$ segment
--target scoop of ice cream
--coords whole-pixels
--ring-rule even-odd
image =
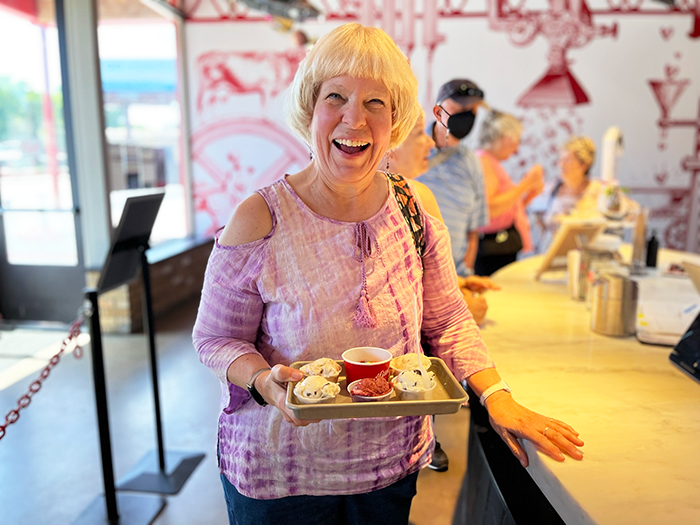
[[[340,391],[340,387],[335,383],[329,381],[323,377],[313,375],[315,376],[308,376],[294,386],[294,392],[297,397],[307,399],[316,399],[320,400],[335,397]]]
[[[422,375],[419,369],[403,370],[394,380],[401,390],[413,392],[423,392],[432,389],[436,384],[435,375],[433,371],[428,371],[428,375],[430,380],[430,386],[427,390],[424,385]]]
[[[418,367],[418,358],[416,353],[408,353],[392,358],[391,363],[391,367],[397,370],[406,370],[416,368]],[[430,360],[426,355],[421,355],[421,361],[426,369],[430,368],[431,364]]]
[[[303,373],[309,376],[322,376],[327,378],[338,376],[341,370],[341,366],[336,362],[329,358],[320,358],[312,362],[302,366],[300,369]]]
[[[352,389],[351,394],[370,397],[374,397],[384,395],[391,391],[391,386],[385,378],[380,376],[373,378],[362,378]]]

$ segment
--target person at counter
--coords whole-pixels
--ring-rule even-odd
[[[541,192],[544,186],[544,175],[541,165],[534,165],[521,179],[517,184],[513,182],[501,163],[517,152],[523,127],[518,119],[512,115],[492,109],[487,115],[481,126],[479,140],[482,149],[476,151],[483,169],[486,195],[490,218],[489,224],[479,229],[479,245],[475,265],[475,274],[489,276],[501,268],[515,261],[519,251],[532,251],[530,224],[525,211],[526,206]]]
[[[434,354],[444,360],[459,380],[465,378],[487,408],[492,424],[524,466],[529,459],[518,439],[529,439],[543,453],[563,462],[565,454],[580,460],[582,441],[569,425],[531,411],[516,403],[495,368],[457,284],[445,225],[422,210],[400,177],[377,171],[387,151],[401,143],[418,118],[417,83],[406,58],[383,30],[353,23],[340,26],[321,38],[298,67],[289,95],[289,123],[312,148],[313,159],[301,172],[285,176],[241,202],[215,243],[206,272],[193,340],[201,361],[213,371],[223,385],[218,434],[219,467],[231,523],[241,525],[284,520],[287,524],[344,523],[407,523],[418,471],[429,463],[434,440],[430,416],[366,419],[298,420],[285,403],[287,382],[300,380],[303,374],[288,364],[323,357],[338,359],[346,348],[369,345],[384,348],[396,356],[413,350],[419,329]],[[414,323],[414,304],[419,310],[420,327]]]
[[[487,225],[489,220],[484,190],[484,178],[479,161],[463,140],[472,132],[478,110],[485,106],[484,93],[474,82],[466,79],[454,79],[442,85],[439,89],[433,113],[437,121],[429,124],[428,133],[434,140],[436,147],[430,158],[428,170],[420,177],[420,181],[429,187],[437,200],[450,236],[453,256],[458,275],[465,277],[473,273],[478,244],[478,228]]]
[[[431,190],[426,185],[415,179],[427,170],[431,151],[435,144],[433,140],[425,131],[424,115],[422,111],[415,125],[401,145],[387,153],[388,158],[387,169],[390,173],[397,173],[410,180],[410,184],[424,210],[431,215],[444,223],[437,201]],[[500,290],[500,286],[487,277],[472,275],[462,277],[458,275],[459,286],[476,323],[480,325],[485,319],[488,307],[484,294],[487,290]]]
[[[584,197],[591,184],[589,175],[595,160],[596,150],[594,143],[588,136],[571,136],[562,147],[559,164],[560,170],[560,175],[554,182],[547,185],[542,193],[531,206],[539,229],[540,239],[538,246],[538,251],[545,251],[559,226],[559,221],[562,217],[570,214]]]

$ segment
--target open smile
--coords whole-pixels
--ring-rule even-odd
[[[347,154],[354,154],[359,153],[367,149],[370,145],[370,143],[363,141],[359,140],[339,139],[334,139],[332,142],[336,148],[343,152]]]

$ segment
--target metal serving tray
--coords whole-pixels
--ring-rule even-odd
[[[342,368],[338,381],[341,391],[336,397],[334,403],[309,405],[299,403],[293,391],[296,382],[288,383],[287,390],[286,405],[298,419],[337,419],[443,414],[453,413],[457,412],[468,397],[461,385],[440,358],[430,357],[431,365],[429,370],[434,371],[438,383],[432,395],[432,399],[403,401],[399,400],[394,390],[388,401],[378,402],[353,402],[347,388],[343,361],[336,361]],[[311,361],[298,361],[289,365],[297,369]]]

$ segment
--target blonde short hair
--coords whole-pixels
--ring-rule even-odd
[[[376,80],[382,82],[390,92],[392,109],[392,130],[389,148],[393,149],[405,139],[415,123],[421,109],[417,99],[417,82],[408,60],[393,40],[381,29],[363,26],[357,23],[349,23],[340,26],[320,38],[298,68],[287,98],[287,118],[289,125],[309,144],[313,143],[310,129],[314,109],[321,86],[326,80],[343,75]]]
[[[481,125],[479,137],[479,142],[481,146],[489,146],[494,144],[505,136],[507,136],[515,140],[519,138],[522,132],[522,123],[514,116],[507,113],[492,109],[487,114]]]
[[[572,153],[581,164],[585,166],[585,172],[587,175],[595,160],[596,149],[594,143],[589,137],[583,136],[572,136],[563,146],[564,150]]]

